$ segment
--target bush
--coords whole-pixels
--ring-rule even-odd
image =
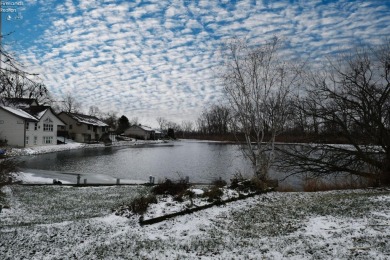
[[[237,178],[235,175],[235,178],[231,179],[231,184],[229,188],[237,190],[243,192],[253,192],[262,191],[266,189],[267,187],[267,183],[263,182],[263,181],[256,177],[254,177],[251,179],[244,179],[240,174]]]
[[[17,172],[17,165],[15,161],[11,159],[3,159],[5,160],[0,160],[0,183],[3,183],[8,181],[8,177],[9,178],[11,173]]]
[[[144,196],[141,196],[136,198],[131,201],[130,206],[131,210],[133,213],[142,215],[143,214],[146,212],[149,205],[149,204],[156,203],[158,202],[156,196],[152,195],[148,195]]]
[[[232,179],[231,180],[231,185],[228,187],[232,189],[236,189],[241,185],[239,184],[245,180],[240,172],[236,172]]]
[[[10,159],[6,159],[2,160],[0,158],[0,198],[4,195],[1,191],[1,189],[2,185],[7,184],[11,173],[17,172],[17,165],[15,161]]]
[[[204,192],[203,196],[206,198],[208,198],[207,201],[209,202],[220,201],[223,194],[223,192],[220,188],[216,186],[212,186],[211,189],[208,190]]]
[[[227,182],[226,181],[221,179],[221,178],[217,179],[216,179],[212,181],[212,185],[217,187],[221,188],[227,185]]]
[[[157,195],[170,195],[175,196],[185,192],[190,186],[188,182],[184,179],[180,179],[176,182],[173,182],[173,181],[169,179],[165,179],[165,181],[156,185],[156,186],[152,188],[152,192]]]

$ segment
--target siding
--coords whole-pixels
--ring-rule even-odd
[[[25,120],[5,111],[2,109],[0,109],[0,139],[5,139],[8,141],[8,145],[12,146],[23,147],[24,147],[24,142],[25,138],[24,134],[25,124]]]
[[[26,145],[26,147],[37,146],[50,145],[57,144],[57,135],[58,125],[63,125],[63,123],[49,110],[47,110],[45,114],[41,117],[41,119],[38,123],[37,122],[38,126],[37,130],[34,129],[35,125],[35,123],[30,121],[29,126],[29,130],[26,130],[26,138],[27,136],[29,141]],[[53,122],[52,121],[53,127],[53,131],[44,131],[44,123],[47,118],[50,118]],[[44,137],[51,137],[53,142],[48,144],[44,142]],[[34,142],[35,137],[37,140],[36,145]]]
[[[86,124],[81,124],[77,122],[77,121],[66,114],[62,113],[58,116],[67,124],[66,128],[71,138],[78,142],[98,141],[101,137],[104,132],[102,131],[102,127],[97,127],[97,131],[95,133],[94,130],[94,126],[90,124],[90,129],[88,129],[88,125]],[[97,133],[98,135],[98,139],[95,138]],[[87,136],[88,136],[92,139],[88,140]],[[70,125],[72,125],[72,129],[70,129]]]

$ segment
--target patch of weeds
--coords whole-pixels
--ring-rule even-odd
[[[173,197],[173,200],[179,202],[183,202],[187,199],[190,200],[192,206],[193,204],[193,198],[195,197],[195,193],[193,191],[189,190],[185,190],[185,191],[180,193]]]
[[[136,214],[142,215],[143,214],[147,211],[149,205],[153,203],[155,203],[154,204],[158,202],[156,196],[151,194],[150,195],[144,196],[144,195],[137,197],[131,201],[130,206],[132,212]]]
[[[247,192],[252,192],[263,191],[267,189],[267,184],[256,177],[254,177],[250,179],[245,179],[241,176],[240,176],[232,178],[231,180],[231,184],[229,188],[242,192],[249,193]]]
[[[209,202],[220,201],[223,194],[223,191],[217,186],[212,186],[210,189],[205,191],[203,195],[203,197],[207,198],[208,203]]]
[[[157,195],[170,195],[175,196],[185,192],[190,186],[188,182],[184,179],[179,179],[179,180],[175,182],[169,179],[165,179],[165,181],[156,185],[156,186],[152,188],[151,192]]]

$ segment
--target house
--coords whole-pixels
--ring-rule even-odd
[[[141,139],[146,140],[154,140],[158,138],[160,138],[161,132],[157,131],[157,136],[156,134],[156,130],[153,129],[147,126],[145,126],[140,124],[138,125],[134,125],[130,127],[124,131],[124,135],[127,136]]]
[[[83,115],[84,114],[66,112],[62,112],[57,116],[66,123],[66,130],[70,138],[78,142],[95,142],[99,141],[103,134],[108,133],[109,127],[108,125],[97,118],[93,116]]]
[[[65,123],[58,118],[52,109],[48,106],[40,106],[35,99],[22,99],[3,99],[0,105],[0,140],[6,140],[8,145],[19,147],[27,147],[47,145],[57,144],[57,131],[60,127],[64,127]]]

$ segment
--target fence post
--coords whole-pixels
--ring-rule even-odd
[[[116,181],[116,185],[119,185],[120,183],[120,178],[117,178]]]
[[[149,176],[149,184],[154,184],[154,177],[153,176]]]
[[[81,177],[79,173],[77,176],[77,185],[80,185],[80,179]]]

